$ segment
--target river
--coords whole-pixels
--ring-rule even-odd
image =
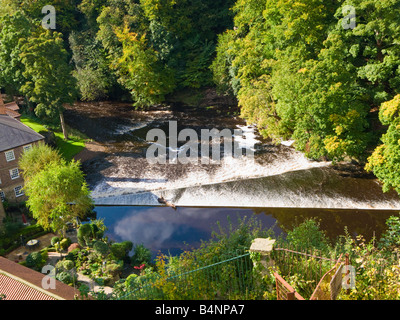
[[[374,177],[366,174],[354,164],[343,163],[335,165],[327,161],[310,161],[287,142],[277,146],[261,137],[256,129],[234,115],[235,107],[218,105],[218,100],[213,106],[197,108],[175,104],[151,107],[147,110],[135,110],[130,103],[103,102],[77,103],[65,111],[65,118],[68,125],[84,133],[101,148],[82,163],[96,206],[97,217],[105,219],[109,236],[117,241],[128,240],[151,247],[152,251],[177,252],[189,246],[198,246],[201,239],[206,240],[210,238],[212,228],[216,227],[216,222],[226,223],[227,216],[255,216],[267,228],[273,227],[278,234],[304,218],[317,217],[321,222],[321,226],[331,238],[342,234],[346,225],[352,234],[362,234],[368,237],[381,234],[385,229],[385,220],[400,210],[399,196],[395,192],[383,193],[380,184]],[[252,147],[254,158],[244,157],[237,158],[223,155],[218,164],[183,164],[179,163],[149,164],[145,153],[153,143],[145,139],[150,129],[162,129],[168,135],[171,122],[176,123],[178,132],[184,129],[192,129],[201,136],[200,131],[206,129],[231,130],[240,129],[242,134],[235,137],[244,145]],[[157,201],[160,196],[177,206],[177,210],[163,206]],[[181,142],[177,147],[181,147],[186,142]]]

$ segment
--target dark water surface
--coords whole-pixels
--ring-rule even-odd
[[[346,226],[351,236],[362,235],[369,239],[374,236],[379,237],[386,229],[385,221],[391,215],[398,215],[397,211],[357,210],[344,210],[301,208],[218,208],[178,207],[176,211],[170,208],[164,207],[130,206],[117,206],[107,207],[100,206],[95,209],[98,218],[102,218],[108,228],[106,235],[111,239],[118,241],[130,240],[135,244],[142,243],[151,250],[154,256],[159,252],[175,255],[185,250],[199,247],[202,241],[210,240],[213,229],[218,232],[218,222],[224,230],[228,230],[230,223],[234,226],[238,224],[239,219],[246,219],[253,218],[260,222],[264,229],[272,229],[276,235],[285,234],[285,230],[291,230],[294,224],[299,223],[308,218],[315,218],[320,221],[321,229],[326,231],[327,236],[333,240],[343,234]]]

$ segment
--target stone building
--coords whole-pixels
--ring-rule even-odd
[[[0,99],[0,197],[3,202],[6,198],[8,202],[20,202],[26,200],[23,189],[24,182],[18,165],[19,159],[23,152],[30,149],[34,144],[44,140],[44,137],[20,122],[18,117],[14,117],[9,114],[10,112],[6,111],[6,107],[1,98]]]

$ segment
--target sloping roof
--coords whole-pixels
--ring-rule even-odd
[[[3,257],[0,257],[0,294],[5,294],[5,300],[74,300],[75,294],[79,294],[79,291],[55,279],[56,284],[54,289],[42,289],[42,280],[46,275],[16,263]]]
[[[6,103],[4,104],[6,108],[14,111],[18,111],[20,109],[16,102],[9,102],[11,103]]]
[[[28,285],[18,281],[4,274],[3,275],[0,270],[0,294],[4,294],[5,296],[4,300],[56,300],[55,298],[42,292]]]
[[[20,113],[11,109],[8,109],[6,106],[5,111],[7,115],[16,119],[18,119],[22,116],[19,114]]]
[[[12,102],[8,103],[5,104],[0,94],[0,115],[8,115],[16,119],[19,119],[21,115],[18,113],[19,107],[16,102]]]
[[[44,139],[44,137],[19,121],[7,115],[0,115],[0,151],[3,151],[11,149]]]

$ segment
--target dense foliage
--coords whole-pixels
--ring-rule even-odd
[[[286,1],[239,1],[235,5],[235,27],[221,35],[217,51],[218,55],[213,65],[215,78],[222,90],[232,92],[237,95],[243,116],[252,122],[256,122],[264,134],[277,140],[291,138],[296,139],[296,147],[315,159],[324,156],[339,160],[347,156],[365,160],[366,153],[374,147],[381,133],[377,117],[381,104],[392,99],[400,90],[398,42],[400,23],[397,17],[400,11],[400,1],[330,1],[308,0]],[[346,5],[354,6],[356,14],[354,28],[346,27],[348,20]]]
[[[1,0],[0,21],[0,41],[2,48],[0,55],[0,87],[12,94],[23,94],[37,109],[37,114],[41,116],[53,117],[62,110],[62,103],[69,103],[75,99],[77,91],[81,100],[95,100],[107,98],[119,98],[129,91],[136,106],[143,106],[162,102],[167,94],[182,88],[197,88],[212,84],[212,73],[209,67],[214,57],[217,35],[232,25],[232,14],[229,9],[235,1],[187,0],[75,0],[64,1]],[[41,10],[46,5],[53,5],[56,11],[56,30],[46,30],[41,26],[44,15]]]
[[[235,96],[239,102],[242,117],[257,125],[261,133],[277,142],[283,139],[294,139],[296,148],[312,158],[333,160],[354,159],[368,164],[367,169],[374,172],[385,184],[385,190],[398,187],[398,136],[396,105],[400,91],[399,18],[400,0],[343,0],[333,1],[311,0],[235,0],[73,0],[65,1],[1,0],[0,21],[0,88],[13,95],[21,94],[41,118],[58,118],[63,123],[63,105],[77,100],[131,99],[136,107],[161,103],[179,90],[204,87],[216,84],[221,92]],[[44,15],[40,10],[46,5],[53,5],[56,10],[56,30],[46,30],[40,25]]]
[[[20,165],[26,175],[26,179],[24,189],[26,194],[29,198],[26,203],[34,218],[40,226],[47,230],[60,231],[65,234],[67,223],[72,223],[76,217],[82,217],[92,209],[93,205],[89,190],[79,163],[75,161],[67,162],[55,151],[50,147],[44,144],[35,146],[30,150],[24,152],[20,159]]]

